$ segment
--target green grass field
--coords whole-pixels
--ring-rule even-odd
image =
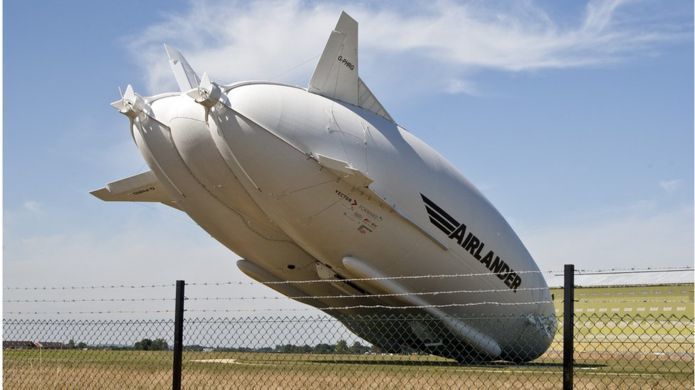
[[[324,389],[328,386],[344,388],[493,388],[559,388],[562,382],[561,351],[551,351],[532,364],[516,365],[502,363],[470,366],[460,366],[451,361],[431,356],[346,355],[198,352],[184,353],[183,383],[185,388],[299,388]],[[17,350],[4,352],[4,388],[91,388],[170,388],[171,352],[51,350],[39,352],[35,350]],[[579,352],[576,357],[578,363],[575,373],[577,387],[605,388],[612,384],[617,388],[630,387],[661,388],[686,388],[692,384],[692,356],[675,359],[671,356],[643,356],[639,358],[627,354],[605,356],[600,360],[592,357],[591,363],[582,363],[585,352]]]
[[[184,352],[183,388],[226,388],[327,389],[336,388],[411,389],[434,388],[510,388],[527,389],[562,388],[562,349],[560,328],[552,345],[544,355],[532,363],[520,365],[501,363],[461,366],[450,360],[427,355],[391,355],[247,353],[231,352]],[[575,388],[609,388],[680,389],[693,387],[693,284],[664,286],[583,288],[576,290],[575,341]],[[59,389],[71,388],[108,389],[119,388],[136,389],[171,388],[172,353],[168,351],[96,350],[3,350],[5,388]],[[560,310],[562,305],[562,291],[554,288],[555,301]]]
[[[686,316],[693,319],[693,283],[687,284],[636,286],[589,287],[575,288],[575,314],[624,314],[632,316],[660,315],[673,316]],[[551,288],[554,303],[558,313],[563,313],[563,288]]]

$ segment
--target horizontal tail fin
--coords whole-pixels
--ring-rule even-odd
[[[176,208],[175,201],[162,187],[158,180],[152,171],[148,171],[143,173],[113,182],[108,184],[103,188],[90,192],[94,196],[104,201],[146,202],[160,202],[172,207]]]

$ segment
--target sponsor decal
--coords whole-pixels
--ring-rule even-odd
[[[341,191],[336,189],[335,193],[337,197],[343,200],[343,205],[345,209],[343,215],[356,224],[357,228],[356,228],[360,233],[365,234],[372,233],[383,219],[381,216],[363,205],[358,203],[356,199]]]
[[[507,287],[516,292],[519,287],[522,283],[522,279],[505,261],[495,254],[494,250],[490,248],[486,248],[485,242],[470,231],[464,223],[458,221],[436,204],[421,193],[430,222],[460,246],[504,282]]]

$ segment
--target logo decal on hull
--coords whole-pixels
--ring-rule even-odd
[[[481,239],[477,237],[470,231],[466,234],[467,226],[463,223],[459,222],[440,207],[424,195],[420,194],[425,204],[425,207],[431,223],[468,252],[476,259],[503,281],[506,286],[515,292],[522,283],[522,278],[505,262],[500,257],[495,255],[494,250],[488,249],[486,254],[482,255],[485,244]]]
[[[335,192],[338,197],[345,202],[342,202],[345,209],[343,215],[355,223],[357,227],[356,230],[363,234],[369,234],[376,230],[379,224],[383,219],[382,217],[363,205],[358,203],[356,199],[341,191],[336,189]]]

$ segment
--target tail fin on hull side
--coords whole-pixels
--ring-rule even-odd
[[[110,183],[104,187],[89,193],[104,201],[143,202],[159,202],[178,209],[175,201],[166,191],[161,185],[152,171],[149,171]]]

